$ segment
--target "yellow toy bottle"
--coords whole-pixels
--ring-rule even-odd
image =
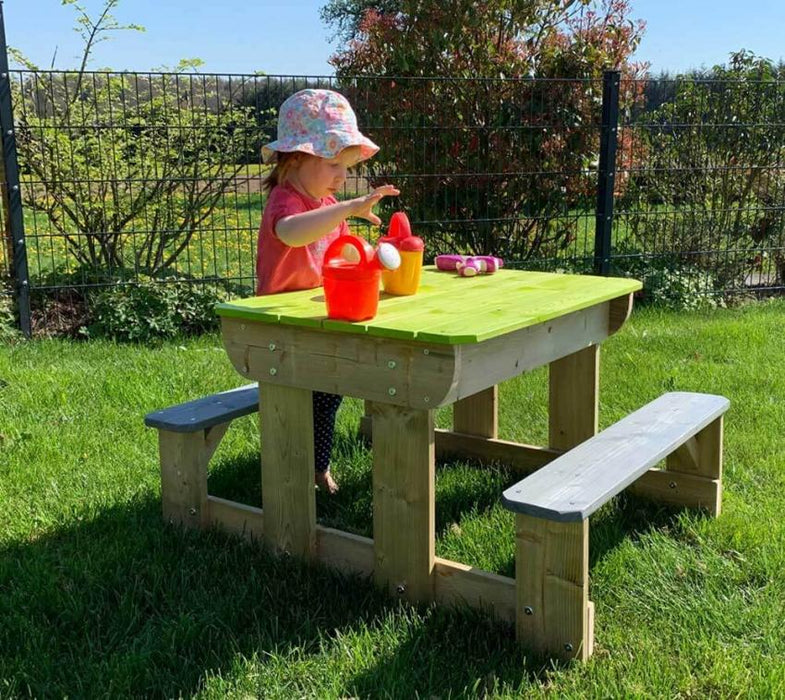
[[[422,239],[411,234],[411,228],[406,214],[402,212],[395,212],[391,218],[388,234],[379,241],[393,244],[399,251],[401,259],[401,265],[395,270],[382,270],[382,281],[384,292],[395,295],[412,295],[416,293],[419,287],[423,262],[424,246]]]

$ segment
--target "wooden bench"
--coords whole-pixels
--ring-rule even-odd
[[[258,387],[255,383],[149,413],[145,417],[145,426],[158,428],[160,461],[162,481],[162,503],[164,519],[191,527],[203,527],[207,525],[208,512],[207,503],[207,464],[231,423],[235,419],[258,411],[259,400]]]
[[[533,651],[555,657],[588,659],[593,648],[593,606],[588,597],[588,519],[598,508],[630,485],[639,494],[683,506],[706,508],[714,517],[720,513],[721,489],[723,416],[730,404],[723,396],[677,392],[667,393],[560,456],[502,493],[504,505],[516,513],[516,623],[519,640]],[[664,470],[652,468],[667,457]]]

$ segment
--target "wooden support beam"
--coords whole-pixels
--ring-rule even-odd
[[[517,473],[524,475],[532,472],[561,455],[563,451],[502,440],[454,432],[441,429],[434,429],[436,459],[453,458],[470,460],[484,465],[502,464],[511,468]],[[370,441],[372,434],[372,427],[370,416],[361,417],[359,433]]]
[[[375,577],[378,584],[387,588],[390,593],[415,601],[426,602],[432,600],[432,577],[434,565],[435,521],[434,490],[434,468],[435,458],[432,411],[409,408],[374,402],[371,406],[373,422],[373,525],[375,553]]]
[[[598,427],[599,359],[599,345],[591,345],[549,364],[549,444],[552,449],[568,450],[596,434]]]
[[[317,558],[323,563],[345,572],[369,576],[373,574],[374,562],[374,554],[373,539],[335,529],[317,525]]]
[[[435,561],[434,582],[434,600],[442,604],[465,605],[490,611],[499,619],[514,624],[516,619],[516,592],[514,579],[495,574],[460,563],[437,557]]]
[[[720,514],[722,493],[721,485],[723,456],[723,415],[714,421],[679,448],[666,459],[666,472],[673,472],[675,479],[682,475],[691,475],[703,478],[707,484],[704,491],[696,494],[696,501],[684,504],[707,509],[715,517]]]
[[[453,409],[453,426],[454,432],[491,438],[498,438],[498,385],[489,388],[455,402]]]
[[[271,547],[298,556],[309,557],[314,554],[316,543],[315,527],[316,523],[315,499],[312,392],[308,390],[260,383],[260,421],[263,506],[265,513],[264,538]]]
[[[251,540],[261,539],[264,531],[264,521],[262,509],[214,496],[208,494],[208,524],[245,538]]]
[[[523,514],[516,514],[516,540],[517,634],[522,644],[536,653],[566,660],[575,658],[586,661],[592,652],[593,632],[590,625],[593,620],[588,599],[588,520],[564,523],[542,519]]]
[[[628,487],[630,493],[662,503],[666,503],[674,506],[705,509],[711,514],[716,515],[714,510],[721,498],[721,480],[657,469],[650,469],[635,482]]]
[[[493,612],[498,619],[511,623],[515,623],[516,592],[514,579],[502,576],[451,560],[435,557],[433,577],[433,597],[438,602],[457,606],[464,605],[486,609]],[[372,539],[332,528],[316,525],[317,543],[316,558],[321,562],[344,572],[370,576],[373,572],[374,560],[374,543]],[[208,496],[209,524],[249,539],[261,538],[264,528],[264,514],[262,509],[212,496]]]
[[[161,486],[163,518],[167,521],[189,527],[202,528],[207,522],[207,464],[230,424],[224,423],[206,430],[202,430],[192,433],[181,433],[162,430],[158,430],[161,474]]]

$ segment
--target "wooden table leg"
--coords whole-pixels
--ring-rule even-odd
[[[551,363],[549,367],[549,446],[555,449],[568,450],[596,434],[598,427],[599,349],[599,345],[592,345]]]
[[[494,386],[455,402],[453,409],[453,428],[455,432],[481,436],[496,439],[498,435],[498,386]]]
[[[524,645],[535,652],[564,659],[578,658],[585,661],[592,653],[593,637],[593,608],[588,599],[588,520],[577,522],[554,522],[522,514],[516,514],[516,546],[517,636]]]
[[[435,449],[434,445],[433,412],[372,402],[370,406],[373,424],[373,533],[375,558],[374,571],[377,584],[386,587],[391,594],[403,596],[412,601],[428,601],[432,600],[435,537],[434,474]]]
[[[263,535],[266,542],[274,548],[299,556],[309,557],[314,554],[316,542],[316,513],[315,498],[312,391],[308,390],[260,383],[260,424],[264,528]]]

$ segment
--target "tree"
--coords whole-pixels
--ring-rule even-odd
[[[777,284],[785,283],[785,209],[782,205],[785,182],[780,165],[785,157],[781,126],[785,123],[785,67],[745,51],[731,54],[728,67],[720,65],[680,79],[672,87],[672,97],[654,110],[644,114],[645,128],[638,129],[647,139],[648,161],[644,170],[633,177],[624,205],[631,213],[627,224],[640,245],[650,251],[673,251],[694,266],[718,273],[721,286],[737,282],[752,270],[765,270],[768,254],[774,258]],[[661,215],[651,216],[654,206],[664,211]]]
[[[448,4],[406,0],[374,5],[361,0],[332,0],[322,14],[351,38],[332,60],[343,89],[357,107],[364,125],[383,150],[368,166],[373,181],[398,178],[403,192],[400,203],[410,210],[427,237],[430,252],[453,249],[496,254],[520,260],[561,249],[575,239],[578,220],[568,212],[593,207],[595,169],[598,156],[602,69],[618,67],[626,77],[636,77],[643,67],[628,61],[642,33],[642,24],[630,21],[627,0],[457,0]],[[623,82],[623,104],[628,106],[640,95],[637,83]],[[629,152],[634,144],[622,142],[621,149]]]
[[[42,72],[17,52],[13,55],[28,71],[13,85],[20,168],[34,182],[24,190],[24,203],[34,211],[45,213],[52,228],[65,240],[68,252],[82,269],[118,277],[128,268],[155,276],[173,265],[201,225],[205,224],[242,167],[240,158],[250,139],[259,139],[252,108],[236,105],[234,93],[241,85],[228,90],[221,82],[185,72],[199,66],[199,60],[185,60],[165,75],[88,72],[87,67],[97,43],[105,39],[107,32],[141,27],[119,25],[110,13],[119,0],[107,0],[97,19],[92,20],[83,6],[71,0],[64,1],[75,6],[84,47],[79,69],[66,73]]]

